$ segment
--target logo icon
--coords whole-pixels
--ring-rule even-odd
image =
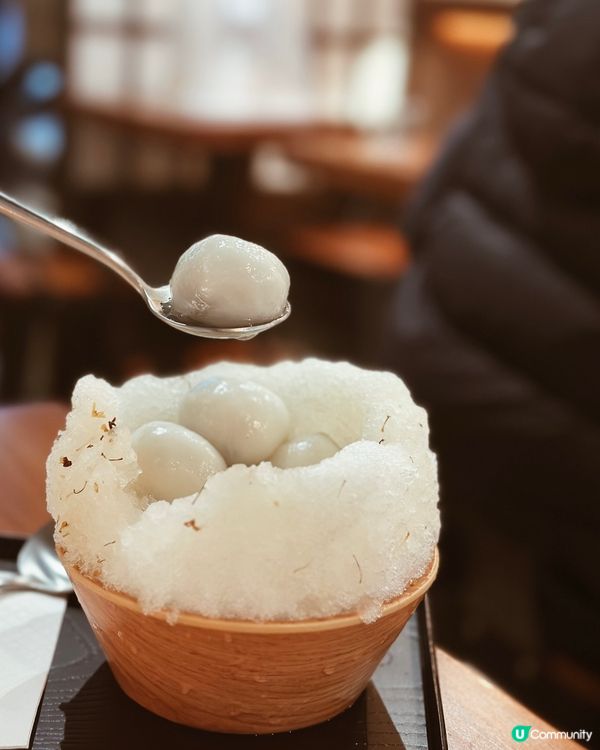
[[[521,725],[516,725],[512,730],[511,734],[514,741],[519,742],[523,742],[528,739],[531,728],[531,726]]]

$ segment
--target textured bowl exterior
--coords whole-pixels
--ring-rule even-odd
[[[129,697],[150,711],[174,722],[212,731],[234,733],[274,733],[310,726],[331,718],[350,706],[366,686],[383,655],[396,638],[436,577],[438,565],[437,550],[429,570],[402,595],[384,606],[381,618],[367,625],[354,615],[292,622],[263,623],[211,619],[192,614],[182,614],[174,625],[169,624],[163,611],[146,616],[132,597],[108,590],[70,566],[68,571],[80,602],[120,686]]]

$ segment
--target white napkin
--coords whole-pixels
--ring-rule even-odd
[[[66,598],[30,592],[14,592],[0,595],[0,750],[28,748],[32,729],[58,638],[66,606]]]

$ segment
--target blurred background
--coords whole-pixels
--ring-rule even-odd
[[[123,254],[150,284],[166,283],[179,256],[193,241],[215,232],[235,234],[264,245],[282,258],[291,273],[293,315],[286,324],[248,343],[202,341],[175,332],[154,319],[128,287],[89,260],[0,218],[0,398],[4,403],[68,399],[75,380],[89,371],[117,383],[140,372],[173,373],[225,358],[263,363],[312,355],[377,367],[387,363],[385,334],[395,291],[411,267],[413,248],[403,229],[403,211],[458,117],[472,106],[496,55],[513,33],[513,0],[86,0],[0,0],[0,188],[46,211],[68,217]],[[439,643],[476,664],[524,702],[558,725],[576,729],[598,709],[598,682],[585,663],[543,643],[528,555],[484,527],[473,530],[481,541],[467,571],[449,573],[433,594]],[[461,545],[448,536],[441,549],[450,560]]]
[[[14,400],[69,396],[75,377],[90,370],[117,381],[142,371],[171,372],[223,356],[261,361],[310,353],[368,363],[377,358],[376,332],[390,291],[409,263],[410,251],[398,225],[404,199],[425,172],[450,121],[472,99],[497,49],[510,33],[510,3],[469,3],[338,0],[330,2],[255,0],[75,0],[1,1],[0,6],[0,182],[4,189],[35,205],[71,218],[120,251],[150,283],[166,283],[180,254],[195,240],[214,232],[237,234],[267,246],[288,263],[293,279],[294,316],[286,327],[246,345],[216,344],[175,335],[153,319],[124,285],[84,259],[0,219],[2,398]]]

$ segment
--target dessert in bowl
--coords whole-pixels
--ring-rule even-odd
[[[362,370],[348,364],[307,360],[264,367],[220,363],[177,378],[138,377],[117,388],[89,375],[80,380],[73,393],[73,410],[48,459],[48,506],[56,521],[56,543],[82,604],[121,686],[133,699],[162,716],[189,725],[227,732],[275,732],[306,726],[331,717],[353,702],[435,577],[439,526],[436,461],[429,448],[426,413],[414,404],[404,384],[392,374]]]

